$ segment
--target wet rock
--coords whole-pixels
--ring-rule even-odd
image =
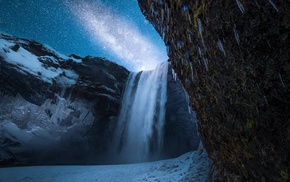
[[[18,44],[16,44],[10,48],[15,52],[17,52],[20,47]]]
[[[197,150],[199,145],[200,139],[197,134],[197,122],[195,114],[192,110],[190,106],[189,99],[186,93],[180,80],[178,79],[175,80],[171,70],[173,66],[169,65],[168,75],[167,80],[167,97],[165,118],[166,122],[164,130],[164,153],[169,157],[176,157],[187,152]]]
[[[288,32],[290,32],[290,5],[288,1],[178,1],[171,0],[166,1],[166,7],[152,0],[138,0],[142,11],[146,17],[154,26],[167,45],[172,45],[168,53],[174,69],[190,96],[191,103],[196,111],[199,122],[199,131],[205,148],[214,162],[216,179],[222,181],[228,180],[233,181],[285,181],[289,180],[289,130],[290,76],[289,67],[290,63],[289,52],[290,48]],[[192,82],[188,82],[192,77],[189,64],[192,64],[194,76]],[[162,13],[171,16],[169,21],[163,20]],[[189,7],[187,11],[182,11],[185,2]],[[179,40],[184,43],[182,47],[178,45]],[[150,8],[154,6],[154,14]],[[183,62],[188,59],[189,63]],[[166,32],[162,31],[166,28]],[[186,53],[189,49],[190,53]]]

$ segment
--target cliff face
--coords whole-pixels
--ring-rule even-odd
[[[285,181],[289,180],[289,154],[290,144],[289,140],[290,124],[289,104],[290,100],[290,63],[289,59],[290,41],[290,1],[264,1],[260,0],[250,1],[233,0],[229,1],[214,1],[160,0],[156,1],[150,0],[138,0],[142,11],[147,19],[151,22],[162,37],[167,47],[170,60],[177,74],[190,96],[191,103],[196,111],[199,121],[199,130],[203,143],[219,174],[214,177],[222,181],[226,179],[242,181]]]
[[[0,39],[0,165],[12,165],[79,164],[116,163],[110,152],[113,136],[116,129],[122,98],[122,93],[128,78],[129,71],[118,65],[102,58],[87,57],[83,58],[74,55],[67,57],[37,42],[1,34]],[[175,157],[189,151],[197,150],[200,140],[197,133],[195,114],[188,105],[189,101],[181,82],[172,71],[172,67],[170,65],[167,77],[167,97],[165,117],[166,121],[164,135],[163,150],[159,158],[166,158]]]
[[[107,151],[119,110],[123,88],[129,75],[129,71],[118,65],[102,58],[87,57],[83,58],[73,55],[69,57],[58,53],[50,48],[34,41],[9,36],[1,34],[0,39],[0,111],[0,165],[15,164],[43,164],[70,163],[74,164],[79,163],[85,164],[98,162],[98,155]]]
[[[187,94],[180,80],[176,76],[171,65],[169,65],[167,80],[167,97],[165,117],[164,140],[164,153],[166,157],[177,157],[182,154],[186,152],[197,150],[200,142],[200,139],[197,132],[197,121],[195,113],[190,106],[189,99]]]

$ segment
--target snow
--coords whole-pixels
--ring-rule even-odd
[[[66,181],[74,182],[85,181],[112,182],[127,182],[134,181],[132,182],[145,181],[149,182],[154,181],[164,182],[189,181],[196,181],[201,182],[206,181],[210,181],[210,163],[206,160],[207,156],[201,146],[198,151],[190,152],[183,155],[177,158],[146,163],[131,164],[111,165],[85,166],[40,166],[20,167],[0,168],[0,181],[11,182],[19,181],[40,182],[51,182],[55,181],[59,182]]]
[[[3,138],[11,138],[20,142],[29,141],[32,136],[31,136],[27,133],[18,128],[16,124],[13,123],[8,121],[5,121],[1,123],[0,127],[0,131],[3,136]]]
[[[116,80],[116,78],[112,75],[108,73],[106,73],[107,76],[113,80]]]
[[[29,68],[31,74],[37,75],[37,72],[39,72],[41,67],[41,64],[37,58],[37,57],[21,47],[19,49],[17,52],[10,50],[10,47],[15,45],[14,44],[5,40],[1,39],[0,40],[0,48],[2,48],[1,52],[0,50],[0,55],[4,57],[6,61],[12,64],[18,65],[24,69],[29,70],[26,68]],[[4,52],[4,48],[7,52],[5,54]]]
[[[51,83],[51,79],[56,77],[60,75],[62,73],[62,69],[58,68],[56,69],[53,67],[48,67],[47,69],[41,66],[40,68],[41,72],[40,70],[41,75],[41,79],[47,82]]]
[[[174,70],[173,68],[172,70],[172,77],[174,80],[175,82],[177,79],[177,75]]]
[[[112,93],[116,93],[116,91],[110,88],[103,85],[98,88],[101,88],[107,91]]]
[[[74,72],[70,70],[68,70],[62,69],[62,73],[65,75],[63,76],[58,79],[58,83],[59,83],[64,86],[67,86],[76,84],[76,83],[78,79],[78,75]]]
[[[39,148],[42,143],[50,141],[53,142],[59,140],[57,139],[71,133],[70,129],[78,128],[78,131],[73,132],[74,136],[82,135],[83,132],[88,130],[92,125],[94,120],[94,116],[86,106],[82,100],[75,101],[71,101],[60,98],[53,100],[48,100],[40,106],[35,105],[28,102],[19,95],[15,97],[2,97],[0,101],[0,142],[6,138],[20,143],[22,147],[26,148],[27,145],[34,144],[38,145]],[[64,120],[75,112],[79,112],[81,114],[77,117],[71,117],[71,125],[62,126],[60,122]],[[49,110],[52,113],[49,117],[46,112]],[[70,131],[67,134],[66,131]]]
[[[66,77],[74,79],[78,79],[78,75],[74,72],[70,70],[63,70],[66,76]]]
[[[15,65],[19,68],[19,72],[21,72],[25,74],[28,73],[32,74],[46,82],[51,83],[53,79],[57,79],[58,83],[64,86],[72,85],[76,83],[78,76],[75,72],[68,70],[59,68],[49,67],[45,66],[42,62],[48,61],[53,63],[59,65],[59,61],[67,60],[71,59],[72,60],[77,62],[81,62],[81,60],[66,56],[59,53],[52,49],[50,50],[47,48],[50,46],[46,46],[47,49],[55,54],[62,59],[61,60],[58,60],[51,56],[41,56],[39,57],[31,53],[22,47],[21,47],[15,52],[10,48],[16,44],[11,40],[0,39],[0,56],[4,58],[5,61],[11,64]],[[20,42],[22,41],[18,41],[18,43]]]
[[[53,62],[53,63],[59,65],[59,63],[57,59],[55,57],[51,56],[41,56],[40,55],[39,60],[44,60],[42,61],[49,60]]]

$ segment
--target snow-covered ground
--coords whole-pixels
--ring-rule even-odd
[[[151,182],[175,182],[179,181],[188,182],[203,182],[210,181],[210,167],[211,165],[203,148],[201,145],[198,151],[187,153],[177,158],[173,159],[145,163],[133,164],[111,165],[87,166],[43,166],[21,167],[0,168],[0,182],[16,182],[20,181],[39,182],[60,182],[64,181],[73,182],[91,181],[104,182],[132,182],[144,181]]]

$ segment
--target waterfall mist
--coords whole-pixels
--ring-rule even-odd
[[[136,73],[131,73],[128,79],[126,88],[124,92],[120,114],[113,140],[113,152],[114,152],[118,162],[127,163],[148,161],[160,157],[163,144],[163,133],[165,113],[165,105],[167,97],[167,81],[168,63],[166,62],[158,65],[155,70]]]

